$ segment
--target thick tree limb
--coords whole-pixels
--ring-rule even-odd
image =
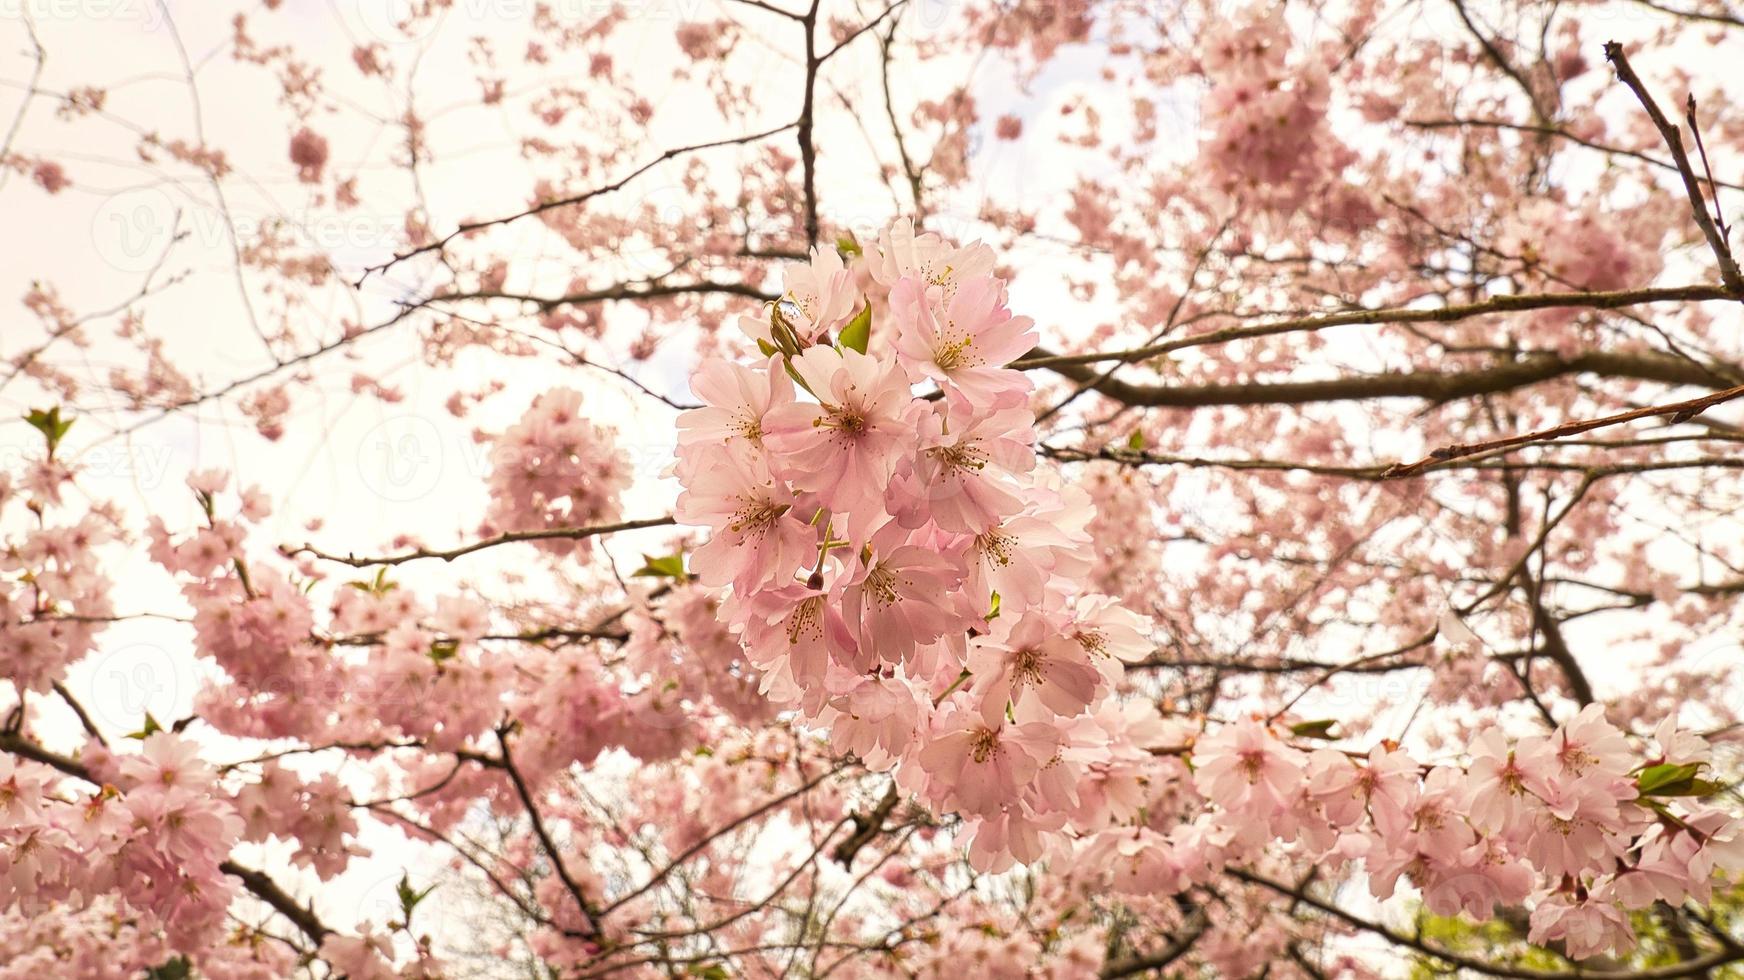
[[[1323,380],[1192,385],[1137,385],[1115,378],[1102,379],[1094,386],[1102,395],[1131,406],[1184,408],[1249,405],[1284,405],[1391,398],[1413,398],[1441,402],[1512,390],[1570,375],[1585,374],[1712,388],[1726,387],[1734,383],[1720,368],[1709,368],[1675,356],[1653,352],[1590,352],[1567,357],[1549,353],[1531,354],[1466,371],[1429,370],[1348,376]],[[1071,381],[1094,380],[1096,373],[1085,365],[1047,365]]]
[[[1615,309],[1664,302],[1725,301],[1736,297],[1724,287],[1712,285],[1690,285],[1618,291],[1496,295],[1474,303],[1424,308],[1393,308],[1349,310],[1209,331],[1125,351],[1057,355],[1038,349],[1010,366],[1021,369],[1050,368],[1115,361],[1136,362],[1183,349],[1298,332],[1312,332],[1337,326],[1453,322],[1484,315],[1556,308]]]
[[[241,865],[231,860],[226,860],[218,866],[226,874],[239,879],[249,891],[291,922],[314,942],[318,944],[334,932],[320,921],[309,907],[299,904],[264,873]]]

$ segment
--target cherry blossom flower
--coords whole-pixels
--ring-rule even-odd
[[[677,420],[680,447],[696,444],[727,447],[747,452],[761,452],[765,419],[774,408],[794,402],[793,384],[783,370],[768,364],[756,369],[718,359],[711,359],[699,367],[692,380],[692,387],[706,406],[681,413]]]
[[[1303,782],[1303,754],[1284,744],[1270,728],[1251,719],[1243,719],[1200,738],[1194,749],[1196,783],[1205,796],[1231,813],[1245,813],[1257,821],[1289,809]]]
[[[912,400],[908,387],[895,365],[852,350],[839,352],[826,347],[813,347],[791,361],[792,367],[819,402],[781,405],[769,412],[764,421],[764,441],[780,456],[779,472],[797,489],[816,492],[820,500],[833,510],[848,511],[876,508],[905,440],[904,417]]]
[[[929,776],[929,793],[942,804],[984,815],[997,814],[1003,806],[1016,804],[1024,787],[1055,753],[1058,737],[1054,727],[1044,722],[1016,723],[989,723],[980,713],[954,701],[944,707],[934,721],[931,737],[916,758]]]
[[[975,678],[974,693],[981,701],[984,716],[993,721],[1004,714],[1008,704],[1015,704],[1021,716],[1033,716],[1032,708],[1037,705],[1053,715],[1071,717],[1085,710],[1095,698],[1103,679],[1082,646],[1071,635],[1061,631],[1059,622],[1032,611],[1006,626],[995,620],[993,634],[972,640],[968,668]],[[998,619],[1010,622],[1004,614]]]
[[[962,622],[962,613],[952,608],[952,598],[963,576],[959,568],[929,549],[905,543],[901,528],[891,524],[872,538],[867,555],[857,560],[857,570],[843,588],[844,616],[856,629],[862,659],[857,666],[864,671],[879,663],[896,664],[904,662],[920,647],[939,638],[948,629]]]
[[[902,463],[888,489],[891,512],[904,527],[917,528],[929,522],[946,531],[980,533],[990,530],[1004,516],[1018,512],[1023,504],[1013,480],[1033,467],[1035,458],[1030,448],[1032,415],[1025,409],[1011,408],[978,415],[965,397],[947,391],[944,413],[927,413],[919,416],[919,453]]]
[[[885,287],[893,289],[901,279],[914,278],[925,284],[940,287],[947,303],[960,283],[969,279],[988,276],[992,273],[996,260],[993,250],[979,241],[958,247],[947,244],[943,238],[933,233],[916,234],[911,221],[898,220],[880,232],[877,243],[868,250],[868,268],[873,278]]]
[[[904,366],[915,379],[929,378],[944,388],[958,390],[975,405],[988,408],[1021,404],[1031,387],[1024,373],[1003,367],[1035,346],[1037,335],[1030,330],[1034,322],[1025,316],[1013,316],[1005,305],[1004,284],[986,276],[960,280],[948,300],[943,288],[912,277],[897,281],[890,296],[891,311],[899,324],[895,347]]]
[[[1530,916],[1530,941],[1541,944],[1560,939],[1570,958],[1578,961],[1612,949],[1632,945],[1635,940],[1633,929],[1623,911],[1604,898],[1594,894],[1580,900],[1567,893],[1558,891],[1540,898]]]
[[[764,584],[788,584],[799,569],[817,558],[817,531],[793,512],[797,501],[789,489],[769,472],[768,465],[756,456],[712,447],[690,458],[698,474],[676,502],[675,515],[682,521],[710,526],[715,533],[691,555],[691,569],[705,585],[719,586],[731,583],[742,594],[751,593]]]

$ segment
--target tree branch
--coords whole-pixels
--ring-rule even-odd
[[[1135,385],[1113,377],[1097,382],[1095,390],[1116,401],[1133,406],[1186,408],[1243,405],[1284,405],[1391,398],[1417,398],[1437,403],[1520,388],[1574,374],[1586,374],[1720,389],[1732,383],[1719,369],[1711,369],[1682,358],[1654,352],[1621,353],[1592,352],[1566,357],[1542,351],[1463,372],[1430,370],[1357,375],[1316,381],[1237,383],[1197,385]],[[1079,365],[1051,366],[1057,373],[1076,382],[1095,378],[1095,371]]]
[[[434,550],[421,547],[411,551],[393,555],[360,557],[351,552],[343,556],[324,552],[309,544],[300,547],[280,546],[280,552],[286,559],[308,554],[320,559],[359,568],[396,565],[423,559],[439,559],[448,562],[472,553],[509,543],[559,539],[578,540],[625,531],[675,525],[675,519],[669,515],[664,517],[625,521],[614,524],[583,527],[563,527],[510,532],[446,550]]]
[[[1722,279],[1733,297],[1744,302],[1744,278],[1725,238],[1720,234],[1708,210],[1684,146],[1680,131],[1668,120],[1630,64],[1621,44],[1611,40],[1603,46],[1607,60],[1614,66],[1621,81],[1632,90],[1667,144],[1681,177],[1697,224],[1714,254],[1719,265]]]

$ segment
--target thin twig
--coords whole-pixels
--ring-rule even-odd
[[[1611,40],[1603,46],[1607,59],[1615,68],[1621,81],[1634,92],[1670,150],[1682,180],[1697,224],[1715,255],[1723,281],[1734,298],[1744,300],[1744,278],[1726,240],[1715,226],[1700,189],[1699,180],[1693,171],[1679,130],[1669,121],[1630,64],[1621,44]]]
[[[305,553],[320,559],[359,568],[396,565],[420,559],[440,559],[446,562],[479,551],[509,543],[559,539],[578,540],[625,531],[674,525],[676,520],[669,515],[664,517],[626,521],[613,524],[584,527],[562,527],[510,532],[446,550],[434,550],[421,547],[411,551],[394,555],[358,557],[354,554],[338,555],[324,552],[308,544],[295,548],[284,546],[279,550],[284,557],[293,558]]]
[[[1439,448],[1415,462],[1395,464],[1382,474],[1385,479],[1394,479],[1415,476],[1431,464],[1500,449],[1553,440],[1639,419],[1667,415],[1671,424],[1686,422],[1707,408],[1744,395],[1744,384],[1681,402],[1660,406],[1651,406],[1596,419],[1569,422],[1532,432],[1469,444],[1461,444]]]

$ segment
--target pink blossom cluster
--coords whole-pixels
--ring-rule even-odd
[[[145,738],[138,753],[113,755],[93,740],[83,759],[88,778],[80,782],[44,766],[0,755],[0,907],[32,915],[54,907],[78,907],[109,894],[134,914],[148,918],[176,949],[197,949],[212,943],[224,928],[226,912],[238,890],[220,866],[243,831],[243,822],[217,783],[215,772],[198,758],[198,746],[178,735],[160,731]]]
[[[963,812],[973,826],[972,860],[985,869],[1035,860],[1075,813],[1106,814],[1109,787],[1142,753],[1121,754],[1129,716],[1107,698],[1121,682],[1120,660],[1149,649],[1141,618],[1076,586],[1090,568],[1088,496],[1035,468],[1029,379],[1006,365],[1034,346],[1031,320],[1011,314],[991,249],[978,243],[960,248],[898,224],[847,266],[833,250],[788,270],[784,297],[744,327],[765,356],[751,365],[712,359],[700,367],[693,385],[706,406],[680,416],[678,516],[713,532],[690,561],[701,584],[725,590],[720,614],[742,641],[767,693],[829,731],[836,743],[942,809]],[[874,331],[861,280],[883,292],[889,322]],[[871,336],[887,342],[862,352]]]
[[[847,265],[831,252],[788,271],[784,297],[744,325],[762,355],[752,362],[705,361],[692,384],[705,406],[680,416],[678,517],[712,532],[690,558],[698,582],[721,593],[720,616],[741,639],[765,693],[938,812],[962,815],[971,865],[991,872],[1051,857],[1110,871],[1123,890],[1169,894],[1207,883],[1227,869],[1281,853],[1331,867],[1361,861],[1378,898],[1409,881],[1435,912],[1488,916],[1496,904],[1531,901],[1533,941],[1559,940],[1576,956],[1632,943],[1625,910],[1707,896],[1715,872],[1744,869],[1744,825],[1721,810],[1678,800],[1708,794],[1700,779],[1706,744],[1666,723],[1651,750],[1639,749],[1592,706],[1548,736],[1511,740],[1489,728],[1460,765],[1423,763],[1390,741],[1365,753],[1310,747],[1326,726],[1288,729],[1250,718],[1215,724],[1165,716],[1143,700],[1123,698],[1123,663],[1152,649],[1147,622],[1082,584],[1094,579],[1088,497],[1037,463],[1026,376],[1006,366],[1033,345],[1029,319],[1012,315],[986,246],[957,247],[896,225]],[[862,281],[887,291],[885,330],[866,330],[874,305],[857,291]]]
[[[615,448],[611,432],[589,422],[583,415],[580,392],[560,387],[538,396],[524,416],[496,440],[492,452],[493,467],[488,482],[491,500],[486,530],[497,532],[521,532],[563,527],[583,527],[611,522],[620,517],[619,496],[631,479],[628,457]],[[592,547],[589,539],[552,539],[538,542],[538,546],[552,554],[586,556]]]
[[[31,915],[15,910],[0,915],[0,980],[72,980],[138,980],[154,969],[162,970],[157,976],[174,975],[166,966],[180,963],[184,956],[200,977],[215,980],[280,980],[295,973],[299,956],[292,948],[249,929],[238,929],[190,957],[177,950],[151,919],[120,908],[114,899],[105,895],[79,908],[61,907],[52,915]]]
[[[1327,69],[1317,58],[1303,65],[1290,64],[1291,36],[1281,7],[1263,11],[1246,11],[1218,22],[1201,42],[1201,65],[1212,85],[1202,109],[1210,134],[1203,148],[1204,163],[1221,188],[1239,200],[1259,191],[1278,208],[1295,207],[1345,159],[1326,123],[1331,90]]]
[[[1096,866],[1116,868],[1116,887],[1138,892],[1179,891],[1228,867],[1248,864],[1281,841],[1295,857],[1329,870],[1360,860],[1375,898],[1389,898],[1403,881],[1420,890],[1430,912],[1488,919],[1498,905],[1531,905],[1531,942],[1560,941],[1575,959],[1635,943],[1626,912],[1664,903],[1708,902],[1717,872],[1733,876],[1744,867],[1744,823],[1720,809],[1679,799],[1712,792],[1693,777],[1708,756],[1707,743],[1665,721],[1645,752],[1605,719],[1602,707],[1590,705],[1549,735],[1510,740],[1494,727],[1477,736],[1461,765],[1427,764],[1391,741],[1363,753],[1300,747],[1302,740],[1258,720],[1246,719],[1182,739],[1191,743],[1174,774],[1180,792],[1200,796],[1189,819],[1168,829],[1143,827],[1110,829],[1083,852]]]
[[[95,634],[114,609],[108,594],[112,583],[101,570],[99,546],[119,538],[118,523],[109,511],[95,508],[70,524],[44,520],[0,541],[0,640],[0,674],[24,690],[45,691],[64,674],[66,667],[93,651]],[[0,514],[14,498],[26,503],[40,517],[47,501],[57,499],[62,484],[71,480],[73,471],[49,461],[30,469],[24,496],[15,494],[8,476],[0,472]]]
[[[1509,219],[1500,236],[1501,246],[1563,289],[1620,290],[1651,281],[1663,268],[1660,246],[1665,230],[1660,222],[1616,215],[1590,201],[1580,206],[1540,198],[1526,203]]]

